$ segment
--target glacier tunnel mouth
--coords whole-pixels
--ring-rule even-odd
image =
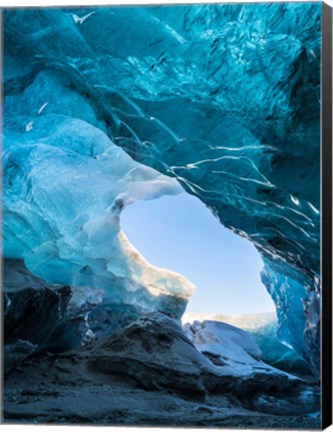
[[[195,292],[190,298],[185,312],[196,313],[237,315],[265,313],[275,311],[275,306],[260,278],[263,263],[259,254],[253,245],[248,241],[224,227],[202,202],[198,198],[186,193],[175,196],[163,196],[157,199],[136,202],[125,209],[121,216],[121,226],[129,240],[151,264],[177,272],[189,279],[197,287]]]

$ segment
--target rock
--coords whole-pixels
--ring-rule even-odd
[[[3,350],[4,368],[4,377],[8,376],[12,370],[16,367],[31,354],[34,352],[37,346],[27,341],[21,340],[17,340],[19,341],[4,346]]]
[[[63,321],[71,295],[71,290],[69,286],[51,286],[41,279],[35,276],[26,269],[22,261],[16,260],[5,260],[4,265],[5,273],[4,294],[5,298],[4,319],[4,344],[14,343],[19,340],[23,340],[28,341],[34,345],[38,345],[46,339],[55,327]],[[15,290],[12,288],[15,284]]]
[[[125,376],[134,380],[142,388],[149,390],[160,390],[174,392],[190,399],[203,400],[206,393],[201,374],[203,369],[211,370],[210,363],[196,349],[184,334],[178,322],[162,313],[153,313],[141,318],[113,334],[96,345],[89,354],[88,363],[90,370],[100,373]]]
[[[121,376],[125,379],[134,380],[140,387],[150,391],[155,390],[173,392],[183,397],[202,401],[208,394],[231,395],[242,398],[259,393],[271,392],[271,388],[285,390],[299,386],[301,381],[293,376],[280,371],[255,359],[245,351],[244,347],[253,354],[258,355],[258,350],[251,338],[246,332],[226,325],[217,326],[220,333],[224,331],[231,342],[228,346],[223,346],[223,336],[219,342],[215,341],[215,345],[219,344],[219,351],[210,350],[210,354],[218,358],[214,360],[207,353],[205,344],[202,353],[185,334],[179,322],[163,313],[159,312],[149,314],[133,322],[126,327],[97,342],[89,349],[80,350],[84,355],[83,360],[88,366],[90,371],[100,374]],[[208,329],[216,323],[207,323]],[[230,329],[235,341],[230,337]]]

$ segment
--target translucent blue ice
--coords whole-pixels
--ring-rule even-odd
[[[50,8],[6,10],[4,16],[4,231],[4,252],[6,257],[22,257],[31,271],[50,281],[80,285],[101,285],[112,299],[150,309],[168,308],[180,314],[179,302],[186,301],[193,287],[178,275],[161,276],[133,252],[119,235],[119,212],[133,199],[144,199],[179,191],[179,185],[202,200],[226,227],[254,243],[266,263],[262,278],[276,305],[280,323],[280,336],[318,370],[319,229],[320,43],[320,3],[291,3],[133,7],[101,7],[63,10]]]

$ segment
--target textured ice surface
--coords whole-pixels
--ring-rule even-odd
[[[275,302],[280,323],[280,337],[292,346],[318,371],[319,313],[319,163],[320,3],[202,5],[110,8],[6,10],[4,16],[4,215],[4,252],[6,257],[23,259],[31,271],[49,281],[77,285],[92,285],[103,288],[112,301],[130,304],[150,310],[165,309],[179,315],[193,288],[184,278],[151,267],[129,244],[124,234],[119,231],[119,212],[133,199],[145,199],[178,191],[177,181],[187,192],[195,195],[205,203],[224,225],[253,242],[265,261],[262,279]]]
[[[215,365],[222,368],[224,372],[240,376],[244,376],[259,373],[275,375],[283,372],[262,361],[262,354],[261,350],[251,334],[244,330],[224,322],[209,320],[204,321],[194,321],[192,324],[188,323],[183,326],[186,335],[199,351],[202,353]],[[290,367],[290,371],[298,373],[303,370]],[[284,374],[292,380],[295,376],[288,374]],[[276,341],[272,337],[272,345]],[[294,360],[292,356],[290,360]]]
[[[181,190],[176,181],[134,161],[120,148],[115,146],[103,132],[83,121],[62,116],[45,116],[34,121],[35,126],[27,133],[10,133],[4,149],[5,182],[4,203],[5,210],[4,227],[4,254],[10,258],[23,258],[28,268],[34,273],[49,282],[76,285],[90,285],[105,289],[107,294],[112,287],[112,302],[128,302],[144,308],[156,307],[160,301],[153,301],[160,295],[177,295],[185,300],[192,291],[192,285],[180,275],[153,267],[130,245],[119,224],[119,213],[125,205],[136,199],[150,199],[165,193],[177,193]]]
[[[214,364],[226,365],[236,369],[247,369],[252,370],[254,366],[260,367],[259,360],[261,355],[261,351],[254,341],[250,334],[238,328],[222,322],[210,321],[200,322],[196,321],[192,324],[186,324],[184,327],[187,336],[200,351],[211,357]],[[265,366],[269,369],[266,365],[262,365],[263,370]]]
[[[278,330],[279,328],[277,318],[275,313],[248,314],[238,315],[230,315],[197,313],[185,312],[182,318],[183,326],[187,327],[196,321],[200,323],[197,327],[203,326],[203,322],[212,322],[228,324],[240,329],[245,330],[246,334],[250,334],[260,349],[260,359],[264,362],[282,370],[293,373],[307,375],[311,375],[311,370],[305,361],[287,344],[282,341],[278,338]]]

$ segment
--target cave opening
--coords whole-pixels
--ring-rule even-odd
[[[149,262],[156,266],[172,270],[185,276],[196,286],[196,290],[189,300],[186,311],[187,314],[206,314],[243,315],[248,314],[271,313],[275,311],[274,303],[260,279],[260,273],[263,263],[259,254],[251,242],[237,235],[223,226],[220,222],[199,199],[186,193],[175,196],[164,196],[157,199],[146,201],[138,201],[126,208],[122,214],[121,222],[122,228],[131,242]]]

